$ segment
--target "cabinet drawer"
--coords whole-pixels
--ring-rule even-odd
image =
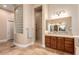
[[[65,41],[69,41],[73,42],[74,40],[74,38],[65,38]]]
[[[74,48],[69,47],[65,47],[65,51],[70,53],[74,54]]]
[[[72,38],[65,38],[65,51],[70,53],[74,54],[74,39]]]
[[[68,45],[72,45],[73,47],[74,43],[74,39],[65,39],[65,46]]]
[[[71,45],[65,45],[65,48],[71,47],[72,48],[75,46]]]
[[[75,42],[65,41],[65,44],[69,44],[73,45],[74,43]]]

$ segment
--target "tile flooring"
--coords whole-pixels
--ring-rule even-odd
[[[70,55],[67,53],[56,50],[47,48],[43,48],[41,47],[37,44],[35,44],[26,48],[21,48],[14,46],[13,47],[13,43],[9,41],[8,42],[2,43],[0,43],[0,55]]]

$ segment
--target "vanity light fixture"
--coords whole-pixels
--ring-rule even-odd
[[[66,11],[62,9],[58,11],[56,11],[56,15],[59,16],[63,15],[65,12]]]
[[[69,15],[67,11],[62,8],[63,9],[57,9],[55,12],[55,14],[53,14],[49,17],[52,19],[60,18],[65,17],[69,17]]]

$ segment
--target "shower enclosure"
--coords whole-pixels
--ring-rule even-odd
[[[26,27],[24,24],[26,23],[24,22],[29,23],[24,20],[29,20],[27,19],[28,18],[24,19],[24,12],[26,11],[28,10],[26,10],[24,11],[24,6],[26,6],[27,9],[27,5],[22,5],[18,5],[15,10],[15,37],[14,44],[20,47],[26,47],[32,44],[33,44],[32,41],[32,31],[33,33],[32,29],[31,29],[27,27],[26,29],[27,24]],[[29,15],[28,14],[28,16],[29,16]]]

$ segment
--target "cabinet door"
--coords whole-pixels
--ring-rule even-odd
[[[57,49],[64,51],[64,38],[62,37],[58,37],[57,40]]]
[[[51,39],[51,48],[56,48],[56,43],[57,45],[56,41],[56,37],[52,36]]]
[[[65,38],[65,51],[70,53],[74,54],[74,38]]]
[[[51,46],[50,47],[51,41],[50,36],[45,36],[45,46],[50,48]]]

